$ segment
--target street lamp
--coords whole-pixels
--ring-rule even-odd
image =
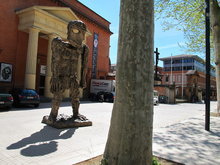
[[[206,30],[206,90],[205,105],[206,109],[205,114],[205,130],[209,131],[210,129],[210,0],[205,0],[206,5],[205,14]]]
[[[158,48],[155,49],[157,50],[153,52],[156,54],[156,61],[155,59],[156,63],[156,64],[155,68],[156,66],[155,71],[155,80],[157,81],[158,80],[157,76],[158,77],[157,73],[158,71],[158,66],[159,54],[161,53],[158,52]]]

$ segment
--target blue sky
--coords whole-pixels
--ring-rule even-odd
[[[107,20],[111,22],[110,29],[110,30],[115,34],[111,35],[110,42],[110,56],[111,62],[112,64],[116,64],[117,58],[117,51],[119,23],[119,14],[120,0],[111,0],[107,1],[103,0],[78,0],[82,3]],[[184,36],[182,32],[181,31],[171,30],[163,32],[160,22],[161,21],[155,21],[154,43],[154,47],[158,49],[160,54],[160,58],[169,56],[174,55],[172,56],[186,53],[183,48],[180,48],[179,45],[185,46],[184,45]],[[162,62],[159,62],[159,66],[162,66]]]

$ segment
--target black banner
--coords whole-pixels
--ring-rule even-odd
[[[92,78],[95,79],[96,77],[97,62],[98,50],[98,34],[96,33],[94,33],[93,49],[92,62]]]

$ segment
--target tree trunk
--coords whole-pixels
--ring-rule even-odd
[[[152,165],[152,133],[153,111],[153,53],[154,31],[154,13],[153,8],[154,0],[121,0],[120,13],[119,46],[118,47],[117,71],[116,80],[116,98],[113,109],[110,128],[103,159],[102,162],[103,165]]]
[[[214,47],[215,58],[216,70],[216,77],[217,95],[217,113],[220,114],[220,8],[217,0],[212,0],[211,3],[211,24],[213,33]]]

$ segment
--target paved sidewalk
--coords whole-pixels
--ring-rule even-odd
[[[67,129],[55,129],[40,123],[44,115],[49,115],[51,105],[46,103],[40,105],[39,109],[23,108],[17,109],[6,112],[0,112],[0,123],[1,127],[0,132],[0,165],[70,165],[85,160],[103,153],[108,132],[112,108],[112,104],[108,103],[103,103],[100,107],[100,103],[90,103],[83,102],[80,106],[80,113],[84,115],[93,122],[93,126]],[[72,115],[70,103],[66,102],[62,103],[59,113],[62,113]]]
[[[37,109],[26,108],[22,109],[17,109],[6,112],[0,112],[0,124],[2,127],[0,130],[0,165],[70,165],[85,160],[103,153],[108,132],[112,108],[112,103],[100,103],[83,102],[80,108],[80,112],[93,122],[93,127],[84,127],[73,129],[63,129],[57,130],[40,123],[43,116],[49,114],[50,110],[50,104],[44,103]],[[204,131],[204,115],[197,115],[197,116],[179,123],[170,125],[155,129],[154,131],[153,148],[154,155],[155,155],[178,162],[191,165],[215,165],[220,164],[220,118],[212,117],[211,120],[211,132]],[[59,113],[71,114],[71,108],[69,103],[63,103]]]
[[[155,155],[171,160],[181,163],[189,165],[220,165],[220,118],[215,117],[211,117],[211,122],[210,126],[211,132],[205,131],[204,125],[205,126],[204,122],[205,116],[198,116],[184,121],[177,124],[174,124],[164,128],[158,129],[154,131],[153,146],[154,155]]]

